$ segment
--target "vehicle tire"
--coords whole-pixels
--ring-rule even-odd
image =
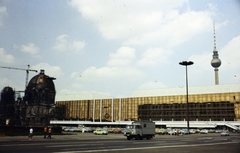
[[[127,136],[127,140],[131,140],[131,137]]]
[[[141,136],[138,138],[141,140],[143,140],[143,137]]]
[[[146,139],[149,140],[153,137],[150,136],[147,136]]]
[[[136,137],[135,135],[135,140],[139,140],[140,138],[141,137],[137,135]]]

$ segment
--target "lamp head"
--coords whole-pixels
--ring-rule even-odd
[[[183,61],[178,63],[181,65],[188,66],[189,65],[193,65],[195,63],[191,61]]]

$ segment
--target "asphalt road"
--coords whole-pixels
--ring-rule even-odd
[[[148,152],[155,153],[176,153],[174,152],[183,153],[240,153],[240,134],[235,133],[228,136],[221,136],[218,134],[198,134],[178,136],[168,136],[156,135],[156,137],[150,140],[128,140],[121,134],[95,135],[91,133],[76,133],[73,135],[55,136],[51,139],[45,139],[41,136],[34,136],[32,140],[28,140],[27,137],[0,137],[0,152],[3,153],[56,153],[72,153],[95,152],[102,152],[127,153],[132,153],[137,151],[139,153],[144,153]]]

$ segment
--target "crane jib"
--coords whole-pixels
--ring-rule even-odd
[[[29,71],[39,72],[36,70],[30,69],[29,70],[30,66],[29,64],[27,69],[20,68],[10,67],[0,66],[0,68],[13,69],[18,70],[22,70],[26,71],[26,84],[25,88],[27,88],[28,80]]]

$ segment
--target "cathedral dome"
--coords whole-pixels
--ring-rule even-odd
[[[8,87],[4,87],[1,93],[1,103],[3,103],[7,104],[8,102],[8,104],[12,103],[10,104],[14,103],[15,95],[15,93],[12,87],[6,86]]]
[[[37,103],[54,104],[55,102],[55,97],[56,93],[54,83],[53,81],[55,78],[50,77],[46,75],[45,76],[44,70],[40,70],[42,71],[37,75],[32,78],[29,82],[27,88],[25,92],[26,94],[26,101],[28,101],[28,103]]]
[[[8,87],[4,87],[2,91],[2,94],[6,94],[6,93],[10,94],[14,94],[14,91],[12,87],[6,86]]]

